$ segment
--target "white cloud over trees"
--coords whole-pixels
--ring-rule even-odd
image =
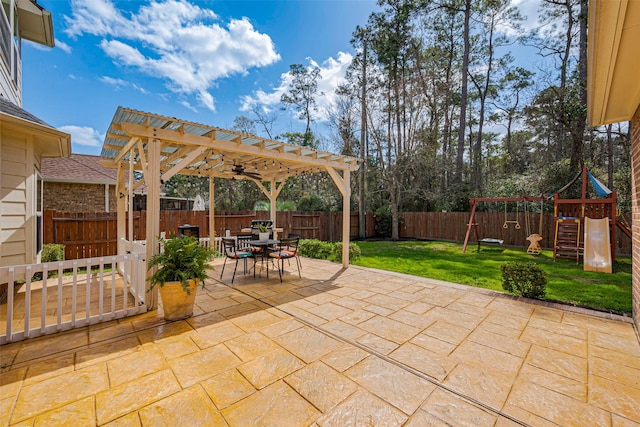
[[[70,16],[65,16],[66,27],[64,31],[72,40],[89,34],[101,38],[99,45],[103,52],[117,65],[138,70],[147,75],[165,80],[166,87],[174,93],[192,96],[203,106],[215,112],[215,99],[209,90],[216,84],[217,80],[237,74],[243,74],[253,67],[262,67],[279,61],[280,57],[269,35],[256,31],[248,19],[231,19],[225,24],[212,10],[181,0],[154,1],[143,5],[136,11],[127,12],[119,9],[111,0],[74,0],[71,5],[72,9]]]

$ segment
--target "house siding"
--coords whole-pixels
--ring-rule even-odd
[[[633,317],[636,326],[636,330],[640,332],[640,105],[633,116],[631,123],[632,178],[632,213],[633,217],[632,230],[633,261],[632,266],[633,273],[632,284],[632,295]]]
[[[105,212],[105,184],[91,184],[60,182],[44,182],[43,205],[45,210],[56,210],[65,212],[82,213],[86,213]],[[109,212],[115,212],[117,207],[117,201],[115,195],[115,185],[109,185]]]
[[[0,180],[1,184],[0,193],[0,242],[2,242],[0,249],[0,266],[25,264],[32,261],[32,257],[27,257],[29,231],[28,196],[28,174],[34,168],[29,166],[27,161],[30,157],[29,140],[23,136],[3,130],[0,142]]]

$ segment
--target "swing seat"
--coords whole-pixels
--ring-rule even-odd
[[[528,246],[527,253],[530,254],[540,254],[542,251],[541,245],[539,243],[542,239],[542,238],[539,234],[535,233],[527,237],[527,239],[530,243],[529,248]]]
[[[502,245],[505,241],[501,239],[491,238],[484,238],[477,241],[478,247],[478,252],[480,252],[481,246],[481,244],[492,245]]]

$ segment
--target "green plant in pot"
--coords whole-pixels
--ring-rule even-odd
[[[148,270],[158,267],[149,278],[151,284],[150,290],[158,285],[162,300],[165,320],[178,320],[190,317],[193,313],[193,306],[199,283],[204,288],[204,281],[207,277],[207,270],[213,270],[213,266],[207,264],[213,258],[214,250],[199,244],[198,239],[192,236],[182,236],[169,239],[158,238],[164,249],[163,252],[153,255],[148,264]]]
[[[262,223],[258,225],[259,235],[259,240],[261,241],[265,241],[269,239],[269,230],[268,226]]]

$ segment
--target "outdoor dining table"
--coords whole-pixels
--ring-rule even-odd
[[[274,239],[278,239],[277,238],[278,233],[282,233],[284,229],[285,228],[280,227],[276,227],[271,229],[272,232],[273,230]],[[241,229],[241,233],[250,233],[254,230],[253,229],[249,227],[246,227]]]
[[[246,244],[252,247],[257,247],[261,248],[261,265],[264,266],[265,259],[268,259],[268,254],[267,252],[269,247],[272,247],[280,244],[280,240],[273,239],[261,240],[252,240],[246,241]],[[267,279],[268,277],[268,264],[267,266]],[[254,264],[254,274],[255,272],[255,262]]]

